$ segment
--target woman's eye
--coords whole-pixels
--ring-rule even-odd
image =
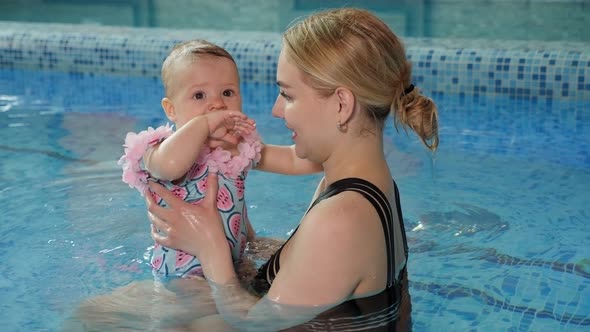
[[[198,92],[194,94],[193,97],[193,98],[198,100],[203,99],[204,99],[205,95],[203,92]]]
[[[293,99],[283,91],[280,91],[279,93],[285,100],[290,101]]]
[[[228,97],[230,97],[236,94],[235,93],[233,90],[228,89],[228,90],[223,91],[223,96]]]

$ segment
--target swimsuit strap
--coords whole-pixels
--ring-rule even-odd
[[[403,220],[403,216],[401,208],[400,197],[399,191],[395,181],[393,181],[394,187],[394,192],[395,198],[394,196],[396,207],[398,217],[399,215],[399,220],[404,248],[404,253],[406,261],[407,263],[408,257],[408,246],[406,234],[405,227]],[[397,277],[401,277],[401,275]]]
[[[378,214],[381,221],[385,236],[388,266],[387,279],[387,286],[390,287],[395,283],[395,256],[393,252],[393,216],[391,206],[384,193],[373,184],[363,179],[357,178],[346,178],[337,181],[329,185],[314,201],[306,212],[306,214],[316,205],[323,200],[330,197],[345,191],[354,191],[359,193],[365,197],[374,207]],[[297,226],[289,238],[271,257],[260,269],[259,273],[263,271],[264,277],[270,286],[280,268],[279,260],[281,252],[284,246],[295,234],[299,226]],[[394,181],[396,203],[398,212],[401,220],[401,211],[399,201],[399,193]],[[400,221],[402,229],[405,253],[407,260],[407,245],[405,237],[405,231],[403,227],[403,222]]]
[[[387,275],[387,287],[392,287],[395,281],[395,256],[393,252],[393,215],[391,207],[385,195],[380,189],[370,182],[359,178],[346,178],[335,182],[326,189],[327,197],[332,196],[344,191],[354,191],[360,193],[364,197],[372,204],[379,216],[385,236],[385,240],[388,266]],[[318,202],[317,199],[314,203]]]

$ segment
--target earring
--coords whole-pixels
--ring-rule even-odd
[[[338,121],[336,126],[338,130],[341,130],[342,128],[342,123],[341,125],[340,121]]]

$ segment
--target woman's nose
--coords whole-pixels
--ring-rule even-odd
[[[274,105],[272,109],[272,115],[275,117],[280,118],[284,118],[284,99],[279,95],[276,100]]]

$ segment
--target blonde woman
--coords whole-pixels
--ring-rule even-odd
[[[209,187],[200,205],[190,205],[159,184],[150,184],[150,189],[166,202],[167,207],[159,206],[150,196],[146,197],[154,240],[163,246],[181,250],[199,259],[206,280],[184,280],[180,294],[188,294],[186,298],[168,297],[135,285],[120,289],[117,296],[90,301],[78,312],[87,330],[97,326],[110,330],[138,330],[138,326],[129,322],[135,312],[137,322],[147,321],[153,330],[180,331],[406,331],[411,329],[407,263],[408,252],[399,193],[384,155],[383,128],[390,113],[396,125],[412,129],[429,150],[436,150],[438,143],[437,111],[435,104],[410,83],[411,68],[400,40],[383,22],[370,12],[356,9],[337,9],[314,14],[291,27],[283,34],[283,46],[278,60],[277,77],[280,93],[271,112],[289,127],[294,144],[287,150],[263,145],[257,170],[276,171],[301,162],[321,165],[324,173],[307,212],[302,211],[302,218],[296,230],[259,270],[255,278],[246,285],[238,277],[216,204],[218,182],[215,173],[209,173]],[[167,311],[175,302],[184,308],[184,317],[169,315],[159,322],[140,313],[139,306],[157,302],[164,302]]]

